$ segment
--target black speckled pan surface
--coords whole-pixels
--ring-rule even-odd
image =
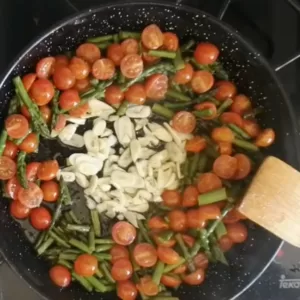
[[[62,22],[39,38],[20,55],[0,84],[0,115],[2,124],[12,91],[11,78],[17,74],[23,74],[31,69],[40,58],[49,55],[72,49],[88,37],[113,33],[123,30],[140,30],[145,26],[151,23],[155,23],[165,30],[175,31],[182,40],[193,38],[199,41],[208,40],[216,44],[221,50],[221,59],[233,80],[238,86],[240,90],[250,96],[254,102],[264,106],[266,111],[263,115],[261,121],[263,125],[273,127],[277,134],[277,140],[270,153],[284,160],[298,169],[299,151],[295,121],[290,104],[271,69],[260,55],[235,32],[229,27],[214,18],[194,9],[167,4],[145,3],[126,3],[97,8],[86,12]],[[227,256],[230,263],[229,267],[218,265],[210,267],[204,285],[197,287],[181,287],[176,293],[181,299],[198,300],[224,300],[237,298],[240,293],[252,283],[265,268],[273,257],[282,241],[257,226],[250,225],[248,243],[235,247]],[[0,250],[10,264],[28,283],[32,287],[47,299],[64,300],[117,299],[115,293],[105,294],[88,294],[80,287],[75,284],[70,288],[61,291],[52,285],[48,276],[48,264],[37,257],[19,225],[11,219],[7,211],[7,202],[3,200],[0,203]]]

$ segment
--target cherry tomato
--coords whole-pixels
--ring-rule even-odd
[[[206,193],[220,188],[222,187],[222,182],[218,176],[212,173],[204,173],[200,175],[198,179],[197,187],[200,194]]]
[[[174,239],[167,240],[163,240],[163,239],[159,237],[160,236],[156,234],[152,234],[152,236],[156,244],[156,245],[166,247],[174,247],[175,243],[176,245],[176,240]]]
[[[79,105],[69,111],[69,115],[73,117],[81,118],[85,116],[89,110],[89,106],[88,103],[84,103],[84,104]]]
[[[76,82],[75,76],[72,72],[68,67],[61,66],[57,68],[56,68],[53,75],[53,80],[54,84],[58,89],[63,90],[67,90],[71,88],[75,85],[75,80]]]
[[[194,52],[194,57],[196,61],[200,64],[202,64],[206,65],[214,63],[217,59],[219,55],[219,49],[213,44],[207,42],[203,42],[198,44],[195,51]]]
[[[237,158],[227,155],[220,155],[214,162],[213,166],[213,170],[215,174],[221,178],[225,179],[229,179],[233,178],[237,170],[238,164]]]
[[[53,283],[62,288],[69,286],[69,283],[70,285],[72,279],[70,271],[65,267],[60,265],[56,265],[51,268],[49,272],[49,275]]]
[[[8,116],[5,121],[5,128],[10,138],[17,139],[22,138],[26,136],[29,130],[29,125],[28,121],[23,115],[19,114],[13,114],[9,116]]]
[[[245,217],[236,209],[231,210],[226,216],[225,216],[223,220],[225,224],[232,224],[237,222],[243,219],[245,219]]]
[[[146,50],[143,46],[142,49],[143,47],[142,58],[145,64],[150,65],[151,65],[158,62],[159,60],[160,62],[160,58],[158,57],[153,56],[148,54],[147,49]]]
[[[31,115],[28,109],[25,105],[21,105],[21,114],[26,117],[26,118],[30,120],[31,119]]]
[[[80,80],[84,79],[88,77],[90,72],[90,67],[88,63],[84,60],[82,58],[74,57],[70,60],[69,68],[74,75],[76,80]]]
[[[120,299],[125,300],[135,300],[137,296],[137,290],[135,284],[130,281],[122,281],[117,283],[117,295]]]
[[[232,143],[235,137],[233,132],[228,127],[222,126],[224,127],[217,127],[212,130],[211,136],[214,141],[219,142],[225,142]]]
[[[58,55],[56,56],[55,57],[55,61],[53,69],[53,73],[57,68],[62,67],[67,67],[69,64],[69,58],[65,55]]]
[[[251,111],[252,107],[250,99],[246,96],[242,94],[237,94],[233,99],[233,103],[231,106],[231,111],[236,113],[240,115],[243,115],[248,112]]]
[[[30,209],[27,207],[23,205],[18,201],[16,200],[17,201],[12,201],[10,205],[10,212],[11,216],[17,219],[25,219],[29,216],[30,212]]]
[[[80,102],[81,101],[80,98],[78,91],[74,89],[70,89],[61,93],[60,97],[59,98],[59,104],[60,108],[66,110],[70,110],[76,107]]]
[[[191,236],[186,234],[182,234],[182,238],[185,244],[190,248],[192,248],[195,242],[195,238]]]
[[[237,160],[237,170],[234,176],[234,179],[239,180],[243,179],[247,177],[251,171],[251,162],[249,158],[245,155],[240,153],[234,156]]]
[[[45,106],[41,106],[39,107],[40,113],[41,113],[43,118],[46,123],[49,123],[51,119],[52,115],[52,112],[48,105],[43,105]]]
[[[48,181],[53,179],[56,177],[57,173],[59,170],[59,166],[57,160],[49,160],[41,163],[40,167],[38,169],[37,173],[38,179],[45,181]]]
[[[213,220],[218,219],[221,217],[221,213],[220,209],[217,204],[209,204],[207,205],[201,206],[199,209],[199,214],[201,215],[201,219],[208,220]],[[201,196],[200,194],[200,198],[201,200]]]
[[[147,98],[157,101],[165,99],[164,98],[168,88],[168,78],[166,75],[162,74],[155,74],[149,77],[148,77],[145,83],[145,89]]]
[[[54,181],[46,181],[41,184],[41,188],[43,192],[44,197],[44,201],[49,202],[56,202],[60,194],[60,189],[58,183]]]
[[[164,190],[164,191],[161,196],[163,200],[164,205],[168,206],[169,207],[175,207],[180,206],[181,202],[181,195],[179,191],[175,190]]]
[[[67,120],[65,115],[61,114],[59,114],[57,118],[56,125],[55,123],[54,131],[59,132],[63,129],[66,125]]]
[[[206,225],[206,221],[201,214],[200,215],[199,209],[191,209],[186,212],[187,224],[187,226],[190,228],[196,228],[194,229],[204,228]]]
[[[224,112],[220,117],[221,122],[225,124],[234,124],[239,127],[242,128],[243,126],[243,121],[242,117],[238,114],[233,112]]]
[[[134,78],[138,77],[143,71],[144,67],[142,58],[137,54],[128,54],[130,55],[126,55],[121,61],[120,66],[121,73],[127,78],[133,79]]]
[[[45,79],[49,78],[50,75],[52,75],[55,62],[55,58],[53,57],[47,57],[43,58],[37,63],[36,68],[36,73],[37,77],[41,79]]]
[[[186,264],[183,264],[181,265],[172,271],[172,273],[177,274],[184,274],[186,272],[187,268]]]
[[[186,214],[182,211],[178,210],[174,210],[168,213],[168,215],[170,228],[174,231],[178,232],[182,232],[186,230],[187,226],[187,219]]]
[[[218,149],[220,154],[224,154],[231,155],[233,150],[232,147],[232,143],[224,142],[218,142]]]
[[[148,49],[156,49],[160,48],[163,44],[164,40],[164,36],[162,32],[158,26],[154,24],[151,24],[144,28],[144,29],[142,32],[141,39],[144,46]]]
[[[197,205],[198,203],[198,197],[199,193],[196,187],[191,185],[186,187],[183,193],[182,207],[192,207]]]
[[[223,101],[229,98],[233,98],[236,94],[237,93],[237,89],[235,85],[232,83],[228,81],[218,81],[215,85],[216,89],[217,87],[217,92],[215,96],[216,99],[222,101]]]
[[[159,288],[157,284],[152,280],[151,276],[147,275],[140,279],[140,281],[137,285],[137,289],[143,294],[146,296],[154,296],[158,294],[159,290]]]
[[[125,99],[129,102],[133,104],[139,105],[143,105],[145,103],[146,99],[146,92],[144,87],[143,84],[141,84],[137,83],[129,87],[127,91],[125,93]]]
[[[9,157],[9,158],[13,159],[17,156],[18,150],[17,144],[16,146],[13,142],[12,142],[8,140],[7,139],[3,153],[3,156]]]
[[[169,226],[163,218],[159,216],[153,216],[148,222],[148,228],[152,230],[165,230],[169,229]]]
[[[151,244],[145,243],[140,243],[135,246],[133,252],[133,256],[136,262],[139,266],[147,268],[155,265],[157,261],[157,254],[156,250]]]
[[[105,93],[105,100],[108,104],[112,105],[116,104],[120,104],[124,99],[124,93],[118,85],[110,85],[110,86],[106,88]]]
[[[196,105],[195,106],[194,108],[199,111],[211,110],[210,111],[210,115],[200,117],[205,120],[209,120],[213,119],[217,117],[217,109],[215,104],[207,101]]]
[[[9,179],[6,184],[6,192],[12,199],[17,200],[19,190],[21,186],[17,178],[18,177],[14,177],[10,179]]]
[[[86,79],[76,80],[74,87],[78,92],[83,92],[87,91],[90,87],[90,82],[88,78],[84,78]]]
[[[119,245],[115,244],[117,245],[113,245],[113,246],[110,250],[110,254],[112,257],[111,261],[113,264],[118,260],[122,258],[129,259],[129,252],[127,248],[125,246]]]
[[[179,46],[179,40],[177,35],[171,32],[167,32],[163,33],[163,49],[166,49],[168,51],[177,51]]]
[[[16,163],[10,158],[5,156],[1,156],[3,157],[0,157],[0,179],[3,180],[8,180],[14,177],[16,173],[17,169]]]
[[[37,179],[37,173],[39,168],[41,164],[40,162],[32,162],[28,164],[27,163],[26,170],[26,177],[28,181],[36,181]]]
[[[29,92],[32,99],[38,106],[42,106],[48,104],[52,99],[55,93],[55,90],[53,85],[51,81],[47,79],[36,79],[38,80],[34,81]]]
[[[125,40],[121,43],[122,52],[123,50],[124,55],[133,54],[138,54],[139,50],[139,45],[137,41],[137,40],[130,38]]]
[[[204,93],[208,91],[213,87],[214,83],[214,79],[213,75],[210,72],[203,70],[199,71],[195,71],[192,78],[191,82],[191,86],[194,92],[199,94]]]
[[[92,64],[99,59],[100,59],[101,55],[100,49],[95,45],[91,43],[83,43],[85,44],[81,44],[76,50],[76,56],[81,58],[88,62],[88,63]]]
[[[111,60],[117,66],[119,66],[121,63],[121,61],[125,55],[121,46],[121,45],[115,43],[115,44],[110,45],[107,49],[107,58]]]
[[[247,239],[248,233],[247,227],[242,223],[240,222],[236,222],[238,223],[228,224],[226,225],[227,233],[228,237],[234,242],[232,243],[242,243]]]
[[[29,91],[33,83],[36,79],[37,75],[34,73],[31,73],[24,75],[22,79],[22,82],[26,91]]]
[[[228,251],[232,248],[233,244],[233,241],[227,236],[229,235],[223,235],[219,240],[218,242],[219,246],[223,252],[227,252]]]
[[[186,84],[190,82],[193,76],[194,72],[192,65],[188,63],[186,63],[184,68],[176,72],[176,73],[173,79],[175,83],[180,84]]]
[[[104,58],[96,60],[92,66],[92,73],[95,78],[101,80],[108,80],[112,78],[114,76],[115,72],[115,66],[112,60],[111,60],[107,58]]]
[[[118,281],[122,281],[127,280],[131,277],[133,272],[133,268],[131,263],[129,259],[123,258],[121,258],[114,263],[111,270],[111,274],[114,280]]]
[[[180,277],[169,274],[166,274],[161,277],[161,283],[167,287],[173,288],[177,288],[181,283],[181,281]]]
[[[209,262],[209,261],[206,255],[204,255],[206,254],[201,252],[199,253],[193,258],[193,262],[197,269],[205,269],[203,270],[207,269]]]
[[[44,230],[49,228],[51,224],[52,220],[52,217],[48,209],[47,209],[43,207],[35,207],[37,208],[33,208],[30,213],[30,222],[33,227],[37,230]]]
[[[188,134],[193,132],[196,126],[196,120],[195,116],[191,113],[186,111],[180,111],[175,114],[172,120],[172,126],[177,132],[182,133]]]
[[[94,275],[98,268],[98,261],[96,257],[92,255],[88,254],[83,254],[79,256],[78,256],[74,263],[74,271],[80,276],[86,277],[90,277]]]
[[[255,121],[251,120],[243,120],[243,124],[242,128],[253,138],[255,138],[259,135],[260,131],[260,127]]]
[[[112,235],[113,239],[117,244],[122,245],[129,245],[135,240],[136,236],[136,230],[134,226],[127,222],[123,221],[118,221],[120,222],[115,223],[112,228]]]
[[[259,147],[268,147],[274,143],[275,137],[275,133],[273,129],[268,129],[270,128],[266,129],[265,129],[262,131],[260,133],[257,137],[255,141],[255,145]]]
[[[205,149],[207,144],[205,138],[204,138],[200,136],[194,136],[194,137],[186,142],[185,146],[185,150],[189,152],[198,153],[204,150]]]
[[[199,269],[194,272],[184,276],[183,279],[184,282],[189,285],[199,285],[204,281],[205,277],[205,273],[203,269]]]
[[[27,153],[31,153],[35,152],[38,148],[39,143],[39,139],[37,135],[34,133],[30,133],[30,135],[29,133],[20,145],[19,144],[19,149]]]

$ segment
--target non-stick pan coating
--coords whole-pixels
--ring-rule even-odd
[[[198,10],[169,4],[141,3],[126,3],[99,8],[83,13],[60,24],[33,43],[18,59],[7,74],[1,84],[0,110],[2,123],[12,91],[11,79],[14,75],[23,74],[31,70],[39,58],[72,49],[82,42],[89,36],[103,35],[117,32],[121,30],[140,30],[148,24],[157,23],[162,29],[176,32],[182,41],[193,37],[199,41],[209,40],[221,49],[221,59],[240,91],[250,96],[256,104],[264,105],[266,113],[262,117],[261,123],[267,127],[273,127],[277,135],[276,143],[269,151],[298,168],[298,145],[296,141],[297,135],[294,118],[291,112],[290,105],[271,69],[260,55],[230,28],[212,17]],[[236,247],[227,255],[230,263],[229,267],[218,264],[210,267],[207,273],[206,281],[200,287],[181,287],[176,293],[181,299],[198,300],[218,300],[234,298],[256,279],[272,258],[281,243],[279,239],[260,228],[250,225],[248,242]],[[3,200],[0,203],[0,249],[12,267],[35,289],[42,295],[49,299],[61,300],[90,299],[117,299],[115,293],[105,294],[89,294],[74,283],[71,288],[61,291],[50,282],[47,263],[38,258],[18,225],[9,215],[7,211],[7,202]],[[51,148],[49,152],[55,153],[56,149]]]

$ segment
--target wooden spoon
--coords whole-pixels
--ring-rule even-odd
[[[251,220],[263,227],[287,242],[297,247],[300,247],[300,173],[284,162],[271,156],[266,158],[258,170],[251,183],[238,209],[241,213]]]

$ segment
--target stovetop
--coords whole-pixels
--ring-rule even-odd
[[[300,56],[300,0],[185,0],[169,0],[168,2],[196,7],[220,18],[234,27],[262,53],[276,70],[281,81],[292,102],[296,114],[298,118],[298,124],[300,130],[300,103],[299,99],[300,91],[300,59],[296,59]],[[0,29],[0,73],[4,73],[5,69],[21,49],[36,36],[59,20],[78,11],[97,5],[110,3],[106,0],[29,0],[25,1],[17,0],[0,1],[0,19],[2,23]],[[261,277],[245,292],[237,300],[300,300],[300,250],[285,243],[275,259]],[[42,300],[23,280],[16,275],[5,262],[0,263],[0,300],[16,299],[33,300]]]

